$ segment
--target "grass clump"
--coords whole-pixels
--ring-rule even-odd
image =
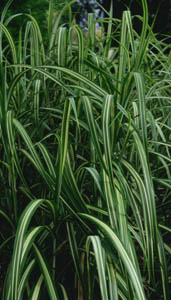
[[[3,288],[1,299],[72,299],[117,299],[169,299],[169,255],[171,251],[168,241],[169,233],[169,204],[171,184],[170,169],[171,162],[169,137],[171,120],[170,107],[170,67],[171,59],[166,41],[157,39],[148,23],[148,10],[146,1],[142,0],[143,16],[138,17],[142,22],[142,31],[139,36],[132,25],[132,17],[129,10],[124,12],[121,20],[112,19],[112,6],[108,18],[100,20],[101,28],[96,36],[96,26],[93,14],[89,14],[87,34],[72,20],[72,2],[65,5],[52,24],[53,6],[49,3],[48,40],[42,36],[39,26],[34,17],[28,14],[21,14],[5,19],[7,5],[2,14],[0,26],[0,144],[1,158],[0,162],[1,218],[1,261]],[[12,19],[22,15],[26,20],[26,25],[20,30],[17,43],[13,39],[8,28]],[[61,18],[67,11],[69,15],[68,23],[61,26]],[[104,22],[108,22],[108,31],[104,34],[103,27]]]

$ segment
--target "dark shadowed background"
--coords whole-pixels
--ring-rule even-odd
[[[151,25],[155,18],[154,32],[162,34],[171,34],[171,0],[147,0],[149,9],[149,22]],[[46,25],[45,19],[47,12],[49,0],[24,0],[26,1],[18,0],[14,0],[10,6],[8,14],[9,15],[21,12],[30,13],[35,16],[43,30]],[[105,15],[97,4],[95,0],[79,0],[72,6],[75,13],[77,22],[82,24],[82,25],[86,24],[87,16],[88,12],[95,12],[96,17]],[[123,10],[130,8],[132,15],[142,14],[142,9],[141,0],[113,0],[113,17],[117,18],[121,18]],[[14,33],[18,31],[18,26],[22,24],[22,18],[17,18],[19,19],[15,19],[15,24],[11,23],[11,29]],[[54,5],[57,10],[60,10],[67,1],[68,0],[54,0]],[[99,2],[108,12],[110,8],[110,0],[99,0]],[[138,31],[140,31],[141,23],[135,18],[134,23],[134,28]],[[7,2],[6,0],[1,0],[0,9],[1,13],[3,8]]]

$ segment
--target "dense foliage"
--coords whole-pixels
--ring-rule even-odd
[[[59,14],[54,14],[52,2],[49,2],[46,36],[42,35],[40,28],[35,18],[29,14],[21,14],[25,24],[18,33],[17,41],[8,30],[10,23],[18,16],[8,19],[8,4],[2,13],[0,27],[0,184],[1,198],[0,203],[1,233],[0,238],[1,300],[37,299],[120,300],[169,299],[170,246],[169,241],[169,208],[171,192],[171,178],[170,174],[171,158],[170,150],[171,124],[171,79],[170,75],[171,55],[165,39],[159,41],[148,24],[148,10],[146,0],[142,0],[143,16],[138,16],[143,26],[139,35],[132,25],[132,18],[129,10],[124,12],[121,19],[112,18],[112,6],[108,17],[99,21],[101,26],[97,30],[93,13],[88,15],[88,26],[86,35],[76,24],[72,14],[72,3],[64,5]],[[68,15],[67,24],[60,25],[62,19]],[[108,23],[108,31],[104,33],[104,23]],[[116,44],[111,48],[113,39]]]
[[[42,34],[45,35],[47,26],[46,18],[48,7],[48,0],[25,0],[27,1],[19,0],[12,0],[10,5],[6,13],[6,20],[11,17],[20,13],[21,12],[23,13],[30,14],[35,17],[40,27]],[[25,26],[25,22],[29,21],[19,15],[12,19],[8,25],[8,29],[11,34],[13,38],[13,40],[18,40],[18,33],[22,26]],[[7,2],[6,0],[1,0],[0,11],[1,14]]]

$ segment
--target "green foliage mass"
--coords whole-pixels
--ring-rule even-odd
[[[43,35],[46,31],[46,24],[47,12],[49,5],[49,1],[47,0],[28,0],[24,1],[20,0],[13,0],[7,12],[6,17],[6,18],[11,16],[15,14],[22,13],[30,14],[35,17],[41,29]],[[26,21],[25,18],[18,16],[20,17],[15,18],[13,22],[11,23],[10,24],[9,29],[14,39],[16,37],[20,28],[24,23]],[[7,1],[3,0],[1,0],[1,5],[0,12],[2,12],[3,8],[5,5]]]
[[[76,24],[72,10],[75,1],[65,4],[57,14],[53,2],[49,2],[48,14],[45,34],[40,19],[24,12],[20,17],[23,23],[22,32],[12,35],[9,17],[12,12],[3,13],[0,25],[0,201],[0,257],[1,279],[0,299],[5,300],[39,299],[44,300],[142,300],[149,299],[168,300],[170,296],[169,284],[171,267],[170,260],[171,247],[169,242],[170,232],[169,222],[171,187],[171,142],[171,98],[171,55],[165,39],[159,41],[148,24],[148,10],[146,1],[142,0],[143,16],[137,16],[141,23],[141,34],[137,33],[132,24],[132,17],[129,10],[124,12],[121,19],[112,18],[112,5],[107,18],[99,20],[101,26],[97,31],[94,15],[88,14],[88,24],[86,33]],[[104,32],[104,23],[108,24],[107,32]],[[67,22],[62,23],[64,17],[68,16]]]

